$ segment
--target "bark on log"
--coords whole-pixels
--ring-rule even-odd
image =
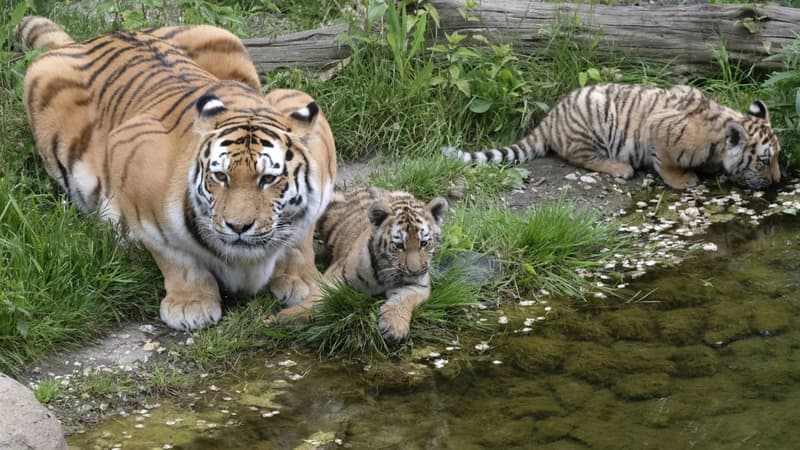
[[[350,55],[350,48],[337,42],[337,37],[348,29],[348,25],[340,24],[305,31],[278,36],[274,38],[262,38],[244,39],[243,41],[255,65],[260,72],[266,72],[281,68],[296,67],[318,70],[327,69]]]
[[[552,35],[548,32],[560,20],[565,24],[574,24],[576,38],[586,41],[601,37],[596,50],[605,53],[623,54],[650,60],[673,61],[673,67],[680,72],[706,72],[718,69],[713,49],[724,41],[731,61],[766,70],[774,70],[783,66],[780,60],[764,61],[764,58],[775,53],[783,46],[795,40],[800,28],[800,9],[774,6],[732,5],[650,6],[610,6],[562,3],[542,3],[529,0],[500,0],[479,2],[479,8],[470,13],[480,20],[471,22],[465,21],[458,9],[464,7],[464,0],[429,0],[441,16],[441,29],[447,33],[477,31],[496,41],[511,41],[519,53],[530,54],[543,51]],[[751,32],[746,26],[752,22],[757,27]]]

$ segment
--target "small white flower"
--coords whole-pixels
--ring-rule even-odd
[[[481,342],[474,347],[476,351],[482,352],[486,351],[490,349],[490,347],[487,342]]]
[[[503,325],[508,324],[509,320],[508,317],[504,316],[500,316],[498,319],[498,324],[499,324]]]
[[[703,250],[708,251],[716,251],[718,250],[718,246],[716,244],[712,243],[707,243],[702,246],[702,248]]]

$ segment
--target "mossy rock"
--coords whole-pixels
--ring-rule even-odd
[[[605,419],[607,420],[590,419],[582,421],[570,434],[569,436],[595,450],[640,450],[644,448],[662,448],[665,441],[663,432],[620,420]]]
[[[375,364],[367,370],[363,372],[362,377],[370,388],[383,392],[410,392],[420,385],[425,383],[429,379],[432,374],[431,368],[426,365],[411,362],[399,361],[401,362],[386,361]]]
[[[716,298],[716,294],[709,287],[705,287],[698,282],[695,285],[687,286],[687,278],[682,274],[673,274],[660,272],[656,281],[656,290],[654,294],[650,299],[658,302],[658,306],[665,309],[672,309],[702,305],[708,303],[710,299]]]
[[[638,372],[645,372],[650,373],[657,372],[670,374],[674,374],[676,370],[675,365],[671,358],[674,351],[674,348],[658,344],[648,344],[632,342],[620,341],[612,344],[612,349],[622,356],[619,360],[624,374],[628,374]]]
[[[514,418],[531,417],[539,419],[554,416],[560,416],[566,413],[559,403],[550,395],[543,396],[527,397],[517,397],[508,399],[507,403],[503,409],[509,416]]]
[[[607,347],[598,344],[582,342],[584,343],[576,343],[572,348],[572,352],[565,363],[565,370],[572,375],[592,383],[599,384],[609,384],[621,374],[624,370],[619,363],[619,359],[621,355]]]
[[[570,439],[563,439],[556,441],[545,444],[535,446],[536,450],[588,450],[588,447],[580,443]]]
[[[709,345],[723,345],[752,334],[753,332],[751,325],[753,314],[753,306],[752,302],[740,302],[732,299],[722,302],[718,302],[708,308],[709,313],[706,319],[706,330],[703,336],[703,341]]]
[[[615,311],[604,313],[599,317],[606,325],[614,337],[622,339],[637,340],[645,341],[652,340],[655,336],[655,324],[650,311],[639,307],[629,307]]]
[[[537,442],[549,442],[566,438],[577,425],[576,419],[571,417],[550,417],[536,422],[536,433],[535,437]]]
[[[503,416],[493,420],[483,417],[485,426],[482,426],[480,436],[476,441],[484,448],[523,448],[535,439],[536,419],[532,417],[522,417],[515,420],[509,420]]]
[[[670,379],[668,375],[663,373],[655,373],[651,374],[636,374],[623,377],[614,386],[613,391],[619,396],[627,400],[642,400],[666,395],[669,391],[670,383]]]
[[[718,359],[715,351],[705,346],[699,345],[684,347],[677,350],[673,354],[672,359],[675,363],[677,368],[677,375],[683,377],[694,377],[709,376],[717,373]]]
[[[699,342],[703,326],[703,310],[699,308],[682,308],[661,313],[658,320],[659,328],[659,332],[662,338],[670,343],[678,345],[685,345]]]
[[[563,376],[561,377],[555,377],[549,381],[552,390],[562,405],[568,410],[573,411],[583,406],[588,398],[591,396],[594,390],[593,386],[587,383],[570,377]]]
[[[598,316],[585,314],[577,312],[573,314],[567,314],[555,317],[551,319],[551,323],[559,327],[566,337],[573,340],[597,342],[610,342],[611,336],[609,329],[604,325]]]
[[[535,336],[507,336],[495,341],[498,351],[506,355],[512,365],[529,373],[541,373],[552,372],[560,369],[565,359],[565,343],[559,340]]]
[[[751,328],[758,333],[764,336],[774,335],[782,333],[788,329],[795,314],[791,305],[782,302],[774,301],[767,301],[759,303],[753,313]]]
[[[723,349],[726,353],[730,352],[737,358],[743,358],[761,355],[765,355],[769,353],[769,340],[759,336],[755,336],[745,339],[741,339],[731,343]]]

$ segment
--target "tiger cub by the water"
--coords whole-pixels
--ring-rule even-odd
[[[757,100],[750,105],[748,112],[744,114],[713,101],[694,88],[682,85],[666,89],[624,84],[598,84],[575,90],[559,101],[535,129],[516,144],[501,148],[471,153],[448,147],[444,149],[445,154],[467,162],[484,163],[519,162],[543,156],[551,150],[573,165],[627,179],[639,168],[652,167],[670,187],[681,189],[697,185],[698,179],[692,168],[727,173],[734,181],[752,189],[760,189],[780,180],[779,143],[771,126],[766,106]]]
[[[440,243],[440,226],[448,207],[448,201],[438,196],[426,204],[406,192],[388,191],[373,187],[344,192],[337,192],[317,225],[319,236],[331,253],[331,263],[324,275],[325,282],[344,281],[355,289],[371,295],[385,294],[387,300],[380,310],[379,327],[386,341],[397,342],[407,336],[413,311],[419,305],[428,299],[431,291],[430,267],[432,258]]]

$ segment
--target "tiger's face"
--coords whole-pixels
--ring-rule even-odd
[[[194,205],[197,212],[198,231],[202,239],[223,256],[257,257],[272,246],[285,246],[297,237],[312,198],[308,194],[315,189],[309,175],[310,168],[298,130],[311,126],[319,110],[314,102],[292,115],[286,126],[276,126],[282,122],[273,117],[265,117],[250,114],[244,119],[218,118],[225,106],[218,98],[203,98],[198,101],[198,111],[201,118],[212,119],[223,126],[215,127],[203,140],[195,168],[190,175],[191,186],[194,192]]]
[[[777,138],[771,126],[766,106],[761,101],[755,101],[750,107],[746,116],[741,122],[731,121],[726,125],[726,151],[723,163],[725,170],[735,182],[748,188],[758,190],[780,181],[780,173],[779,160],[780,146]]]
[[[430,267],[432,258],[440,243],[440,226],[448,207],[448,202],[444,198],[438,197],[425,204],[409,196],[408,200],[395,201],[392,205],[382,201],[375,202],[368,210],[369,219],[374,228],[372,243],[374,247],[373,254],[378,255],[379,277],[385,284],[396,284],[413,281],[426,274]]]

